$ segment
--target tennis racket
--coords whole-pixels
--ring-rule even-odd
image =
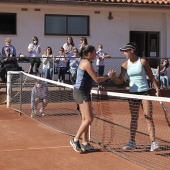
[[[168,125],[170,128],[170,114],[167,110],[163,103],[164,102],[160,102],[161,105],[164,111],[166,120],[167,120]]]

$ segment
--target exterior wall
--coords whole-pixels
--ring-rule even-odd
[[[32,36],[37,36],[41,45],[42,50],[41,55],[43,54],[47,46],[51,46],[53,50],[53,54],[57,56],[59,47],[63,45],[66,41],[67,36],[44,36],[44,15],[47,14],[87,15],[91,16],[90,17],[90,36],[87,37],[88,43],[93,45],[97,48],[98,43],[102,43],[104,46],[104,50],[109,53],[113,57],[123,57],[123,54],[119,50],[120,47],[128,42],[129,42],[129,31],[153,31],[160,32],[160,57],[169,56],[170,58],[170,50],[169,46],[170,42],[170,12],[164,9],[140,8],[124,8],[116,7],[74,6],[52,5],[44,4],[46,5],[36,4],[33,5],[29,4],[4,4],[6,3],[0,5],[0,12],[12,12],[17,13],[17,35],[0,35],[0,48],[4,46],[4,39],[9,36],[12,40],[12,45],[16,46],[17,54],[22,53],[28,56],[27,48],[29,43],[31,43]],[[74,41],[76,46],[79,44],[80,36],[73,36]],[[108,19],[108,12],[112,12],[113,17],[112,21]],[[29,11],[22,11],[21,8],[27,8]],[[40,11],[34,11],[35,7],[41,9]],[[100,11],[100,14],[97,14],[93,11]]]

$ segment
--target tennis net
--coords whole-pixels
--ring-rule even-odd
[[[91,126],[90,140],[100,145],[110,151],[133,162],[150,169],[167,169],[170,165],[169,159],[170,153],[170,129],[167,123],[160,101],[164,103],[165,107],[170,111],[170,98],[139,95],[135,95],[124,93],[120,93],[104,91],[100,91],[93,89],[91,92],[92,96],[94,116],[94,120]],[[77,106],[72,97],[73,86],[67,84],[49,80],[22,72],[13,72],[8,72],[7,85],[7,107],[11,108],[19,112],[42,124],[60,132],[73,136],[76,134],[81,122],[81,115],[77,110]],[[36,79],[43,81],[48,86],[48,105],[44,108],[46,115],[42,116],[38,113],[35,117],[31,118],[31,93]],[[136,134],[136,142],[137,148],[134,150],[124,150],[123,147],[130,141],[130,132],[131,112],[135,113],[139,111],[139,115],[138,126]],[[155,139],[159,146],[159,150],[154,152],[149,152],[151,144],[150,136],[154,135],[147,133],[151,131],[151,127],[148,128],[147,123],[150,119],[149,115],[143,113],[146,109],[144,103],[142,106],[141,100],[147,102],[150,107],[149,113],[153,112],[153,119],[155,127]],[[41,103],[39,103],[37,110],[41,109]],[[129,108],[133,102],[134,107],[130,109]],[[133,128],[133,120],[131,125]]]

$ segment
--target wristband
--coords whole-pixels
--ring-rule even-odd
[[[113,75],[108,73],[108,77],[111,78],[112,76]]]

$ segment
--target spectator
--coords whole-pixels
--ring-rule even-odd
[[[0,77],[3,83],[6,83],[7,79],[6,81],[6,70],[3,63],[2,64],[2,60],[1,58],[0,65]]]
[[[80,61],[80,58],[77,57],[79,57],[78,50],[79,49],[75,48],[74,47],[73,52],[74,55],[70,58],[69,59],[70,62],[69,63],[70,69],[69,70],[71,74],[71,80],[72,84],[75,84],[77,71],[78,65]]]
[[[36,114],[37,116],[37,108],[39,103],[41,102],[42,104],[42,106],[40,110],[40,113],[43,117],[45,114],[44,110],[48,103],[48,98],[47,100],[48,94],[48,88],[46,84],[47,83],[44,83],[40,80],[36,80],[35,86],[32,88],[31,97],[31,108],[32,112],[31,117],[35,116]]]
[[[83,47],[84,49],[87,44],[88,46],[88,42],[86,37],[81,37],[80,40],[80,44],[78,46],[78,51],[80,52]]]
[[[56,59],[57,66],[58,78],[59,83],[60,81],[63,82],[65,81],[65,75],[67,71],[68,58],[67,60],[66,56],[64,52],[64,48],[62,47],[60,47],[59,52],[59,54]]]
[[[8,48],[10,52],[11,53],[8,53],[10,57],[15,56],[16,56],[16,51],[15,47],[11,45],[11,39],[10,38],[6,38],[5,41],[5,45],[2,49],[2,56],[6,57],[6,52],[4,51]]]
[[[71,57],[73,55],[73,51],[74,43],[73,39],[70,35],[68,38],[67,36],[67,41],[63,46],[66,57]]]
[[[157,69],[158,69],[158,74],[160,71],[160,78],[161,84],[163,88],[169,88],[169,82],[167,74],[167,70],[169,66],[169,62],[168,59],[164,59],[162,63],[160,64],[160,68],[159,70],[159,65]]]
[[[106,58],[110,58],[110,55],[106,53],[106,52],[101,49],[103,49],[103,45],[101,44],[99,44],[98,47],[98,51],[96,52],[97,54],[96,67],[97,65],[97,72],[98,76],[103,76],[104,72],[105,65],[104,61]],[[99,83],[98,86],[99,90],[101,88],[103,88],[101,83]]]
[[[23,68],[19,67],[17,60],[15,56],[11,50],[11,48],[13,52],[15,50],[9,45],[3,48],[4,52],[3,56],[0,60],[0,76],[2,80],[2,82],[6,83],[6,77],[7,71],[22,71],[22,69]]]
[[[44,74],[46,79],[51,79],[52,81],[53,76],[54,62],[54,58],[53,54],[52,49],[51,47],[47,47],[45,52],[42,56],[43,70],[43,74]]]
[[[28,49],[30,60],[31,65],[29,71],[29,73],[33,73],[33,68],[35,63],[37,64],[36,68],[36,72],[39,72],[39,68],[41,63],[41,61],[39,57],[40,52],[41,54],[41,50],[40,45],[42,44],[38,44],[38,38],[35,36],[33,36],[32,41],[33,42],[29,44]]]

